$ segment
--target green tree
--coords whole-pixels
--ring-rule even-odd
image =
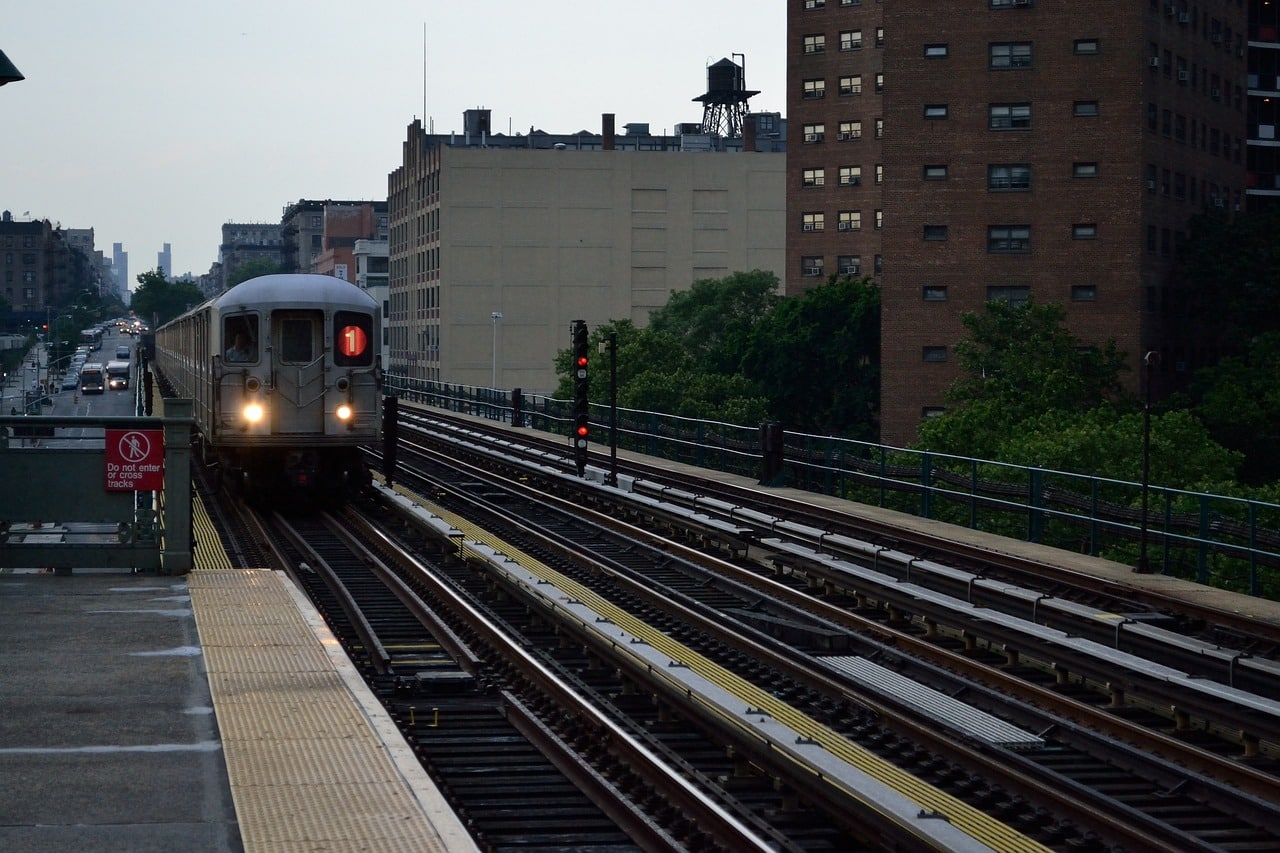
[[[756,270],[751,272],[736,272],[722,279],[702,279],[694,282],[688,290],[673,293],[665,306],[651,312],[649,327],[654,333],[670,335],[678,346],[697,360],[701,370],[708,373],[733,374],[738,372],[740,359],[754,328],[779,302],[779,281],[772,272]]]
[[[146,322],[161,325],[204,301],[204,296],[197,286],[189,282],[172,282],[166,279],[161,268],[137,275],[138,288],[133,293],[132,306],[136,314]]]
[[[1218,441],[1243,454],[1242,476],[1246,483],[1257,485],[1280,480],[1280,332],[1271,332],[1257,336],[1246,343],[1241,355],[1224,358],[1213,367],[1197,371],[1190,390],[1193,410],[1204,422]]]
[[[880,294],[871,279],[831,278],[828,283],[782,301],[753,325],[738,363],[742,373],[757,384],[769,402],[772,415],[790,429],[839,435],[873,441],[878,433],[875,421],[879,399]]]
[[[279,273],[281,269],[281,264],[268,258],[254,258],[235,268],[228,277],[228,288],[247,280],[261,276]]]
[[[964,322],[971,336],[956,346],[964,373],[947,392],[948,409],[942,416],[926,420],[920,427],[918,444],[922,449],[1019,465],[1070,471],[1136,482],[1140,480],[1143,454],[1143,416],[1137,401],[1121,392],[1118,377],[1125,364],[1112,343],[1097,349],[1083,348],[1065,328],[1061,306],[991,302],[983,314],[966,315]],[[1151,416],[1151,481],[1179,488],[1205,488],[1232,480],[1241,457],[1215,442],[1203,424],[1188,411],[1176,410]]]
[[[1083,347],[1064,325],[1065,312],[1060,305],[1027,303],[1015,305],[1002,301],[987,302],[984,312],[967,314],[962,319],[969,336],[954,346],[963,373],[947,392],[948,409],[944,417],[925,420],[919,431],[920,444],[929,449],[992,459],[1004,435],[1020,423],[1048,411],[1084,412],[1106,403],[1131,407],[1135,404],[1122,395],[1119,374],[1126,366],[1113,341],[1100,348]]]

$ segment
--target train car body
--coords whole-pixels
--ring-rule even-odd
[[[377,357],[378,303],[357,286],[331,276],[280,273],[248,280],[155,330],[154,366],[175,396],[191,398],[199,436],[199,452],[226,486],[258,497],[300,492],[331,499],[368,481],[368,473],[359,448],[378,439],[381,419],[381,366]]]

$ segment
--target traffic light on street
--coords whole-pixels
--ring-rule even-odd
[[[587,451],[590,432],[589,413],[589,375],[588,330],[584,321],[578,320],[573,323],[572,336],[572,376],[574,396],[572,438],[575,463],[579,477],[584,473],[587,459]]]

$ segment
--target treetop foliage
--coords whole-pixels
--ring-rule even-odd
[[[189,282],[172,282],[166,279],[162,268],[157,269],[137,275],[139,287],[134,291],[131,306],[139,317],[158,326],[171,320],[205,300],[204,295],[197,286]]]

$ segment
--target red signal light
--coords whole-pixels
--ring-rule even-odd
[[[589,431],[589,427],[585,424],[581,424],[576,427],[576,434],[580,437],[584,438],[588,435]]]
[[[578,356],[576,360],[576,366],[580,368],[584,368],[588,366],[588,358],[585,356]]]

